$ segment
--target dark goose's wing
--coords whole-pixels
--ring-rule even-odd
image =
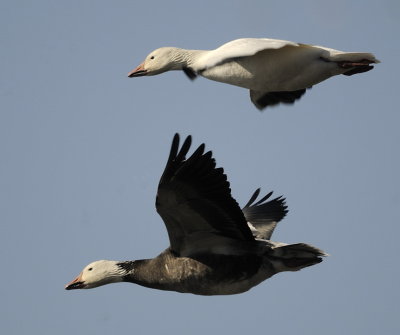
[[[281,196],[266,202],[271,196],[273,192],[268,193],[265,197],[254,203],[259,195],[261,189],[257,189],[242,210],[246,220],[256,229],[253,232],[254,237],[269,240],[278,222],[284,218],[288,212],[285,200],[286,199]]]
[[[211,151],[204,153],[205,145],[201,144],[192,155],[186,159],[191,143],[191,136],[186,138],[181,148],[179,150],[179,134],[174,135],[169,158],[159,184],[156,201],[156,207],[166,226],[168,233],[172,251],[180,256],[189,256],[201,253],[212,253],[233,254],[240,251],[234,249],[243,242],[253,242],[254,238],[243,214],[238,204],[232,197],[229,183],[222,168],[216,168],[216,164]]]

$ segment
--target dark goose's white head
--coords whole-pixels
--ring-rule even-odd
[[[80,289],[86,289],[93,288],[111,283],[114,283],[123,281],[123,277],[128,273],[123,267],[119,266],[120,262],[108,260],[98,260],[87,265],[77,277],[72,281],[65,286],[65,290]]]

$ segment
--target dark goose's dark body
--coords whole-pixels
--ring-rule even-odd
[[[194,258],[174,256],[170,249],[166,249],[161,255],[153,259],[122,263],[121,266],[128,268],[135,267],[133,274],[125,276],[124,280],[150,288],[202,295],[221,295],[241,293],[246,291],[266,279],[265,275],[257,275],[263,266],[269,267],[270,272],[272,269],[271,264],[264,264],[261,257],[248,254],[239,256],[233,255],[200,255]]]
[[[286,249],[280,250],[280,257],[274,256],[274,251],[259,241],[260,250],[264,249],[265,256],[250,253],[239,255],[213,255],[205,254],[192,257],[177,257],[169,248],[155,258],[151,259],[122,262],[117,264],[129,273],[124,277],[124,281],[135,283],[150,288],[202,295],[225,295],[243,293],[284,269],[288,271],[296,271],[304,267],[314,265],[323,260],[315,255],[322,255],[316,248],[303,244],[298,244],[296,253],[302,251],[304,258],[286,258]]]

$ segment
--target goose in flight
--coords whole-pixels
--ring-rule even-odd
[[[280,197],[270,200],[272,192],[258,200],[260,189],[256,191],[242,210],[231,195],[230,185],[222,168],[218,168],[210,150],[206,152],[203,143],[187,158],[191,143],[191,136],[186,138],[180,148],[180,135],[176,134],[173,139],[168,161],[159,183],[156,200],[156,209],[164,222],[169,236],[170,246],[155,258],[129,261],[100,260],[87,265],[78,276],[64,287],[68,290],[93,288],[110,283],[127,282],[138,284],[150,288],[202,295],[227,295],[245,292],[270,277],[282,271],[295,271],[321,262],[324,251],[304,243],[288,244],[270,241],[275,225],[288,213],[284,198]]]
[[[348,76],[369,71],[374,67],[370,64],[379,63],[373,54],[360,52],[344,52],[325,47],[266,38],[242,38],[227,43],[213,50],[190,50],[173,47],[162,47],[151,52],[142,63],[127,75],[131,77],[150,76],[173,70],[183,70],[188,77],[193,80],[199,75],[212,80],[249,89],[251,101],[259,110],[282,103],[292,104],[302,96],[307,89],[335,75],[342,74]]]

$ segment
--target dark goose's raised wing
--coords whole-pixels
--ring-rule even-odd
[[[288,212],[285,200],[282,196],[280,196],[265,203],[271,196],[273,192],[269,193],[261,199],[254,203],[259,195],[261,190],[258,188],[254,193],[246,205],[242,209],[246,219],[255,229],[257,231],[253,231],[253,235],[257,238],[265,239],[269,240],[278,222],[284,218]]]
[[[166,226],[168,233],[172,251],[180,256],[191,256],[202,252],[227,253],[235,253],[234,249],[242,242],[253,242],[254,238],[243,214],[238,204],[232,197],[229,183],[222,168],[216,168],[216,164],[211,151],[204,153],[205,145],[201,144],[193,154],[186,160],[186,155],[190,149],[191,137],[186,138],[181,148],[179,150],[179,134],[174,135],[169,158],[159,184],[156,202],[156,207]]]

